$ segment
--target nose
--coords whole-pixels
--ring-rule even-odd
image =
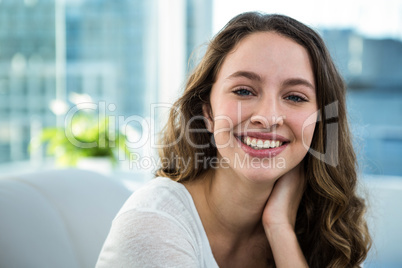
[[[264,128],[272,128],[277,127],[283,125],[286,118],[286,116],[282,113],[278,107],[277,101],[272,99],[269,101],[262,101],[256,106],[254,111],[250,119],[251,123],[256,126]]]

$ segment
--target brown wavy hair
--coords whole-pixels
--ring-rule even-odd
[[[211,160],[217,153],[216,148],[211,143],[211,134],[206,131],[206,123],[202,118],[203,113],[202,108],[204,104],[209,105],[209,98],[212,86],[227,55],[244,37],[257,32],[274,32],[293,40],[305,48],[310,55],[315,79],[317,102],[319,111],[310,151],[320,152],[319,158],[310,153],[305,156],[304,163],[307,185],[298,212],[296,224],[296,232],[301,247],[310,267],[358,267],[366,257],[371,244],[371,239],[364,216],[365,212],[365,204],[363,199],[357,196],[356,190],[357,182],[357,164],[347,120],[345,100],[346,87],[343,80],[338,72],[322,39],[315,31],[294,19],[281,15],[271,15],[254,12],[247,12],[234,17],[211,41],[203,58],[188,79],[183,96],[176,102],[171,110],[169,119],[162,133],[161,144],[165,146],[158,153],[165,164],[156,172],[156,176],[164,176],[180,182],[194,180],[207,170],[209,165],[186,164],[185,160],[194,161],[197,154]],[[205,130],[201,133],[190,129]],[[338,129],[330,128],[335,125]],[[339,134],[334,137],[335,132]]]

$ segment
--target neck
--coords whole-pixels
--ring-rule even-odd
[[[252,182],[244,178],[235,178],[236,175],[224,170],[218,169],[209,171],[200,179],[191,185],[185,185],[192,195],[208,237],[221,238],[227,241],[228,245],[235,245],[256,235],[263,232],[261,221],[262,213],[268,198],[272,190],[273,183],[266,183],[264,184]]]

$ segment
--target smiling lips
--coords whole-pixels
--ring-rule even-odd
[[[240,135],[235,135],[240,144],[240,145],[244,152],[248,154],[253,157],[266,158],[274,157],[282,152],[288,145],[290,141],[282,136],[271,133],[252,132],[254,133],[243,133]]]

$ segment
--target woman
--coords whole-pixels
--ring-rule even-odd
[[[255,13],[243,13],[232,19],[211,41],[205,55],[188,80],[184,94],[174,105],[162,139],[164,145],[160,152],[162,166],[157,173],[159,177],[131,196],[116,218],[98,261],[98,267],[325,267],[358,267],[366,257],[371,241],[364,218],[365,204],[356,194],[356,161],[346,118],[345,101],[345,87],[320,37],[310,28],[286,16]]]

